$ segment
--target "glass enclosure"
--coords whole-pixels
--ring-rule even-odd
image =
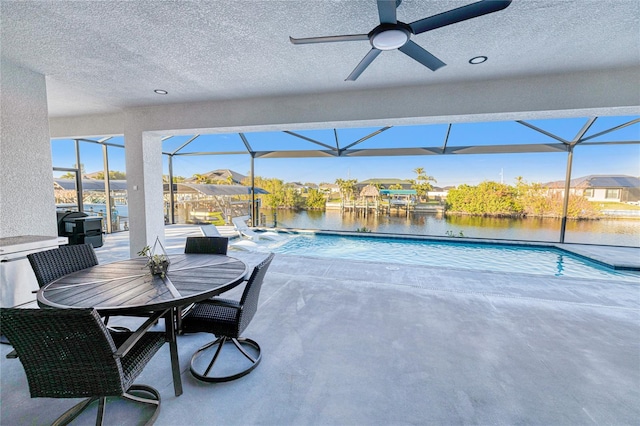
[[[168,136],[162,142],[166,223],[213,223],[219,226],[230,225],[230,217],[252,215],[255,224],[268,227],[335,230],[492,239],[640,246],[640,117],[601,117],[499,122],[439,124],[419,126],[388,126],[341,129],[317,129],[271,132]],[[82,175],[82,210],[106,216],[107,204],[111,209],[111,231],[128,229],[123,137],[52,141],[56,181],[74,175],[65,169],[77,169]],[[55,199],[60,206],[73,204],[73,187]]]
[[[128,230],[128,211],[124,149],[124,137],[72,139],[55,139],[51,141],[56,209],[60,213],[75,211],[84,213],[89,216],[101,217],[103,231],[108,233]]]

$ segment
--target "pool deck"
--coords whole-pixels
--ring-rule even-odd
[[[640,270],[640,249],[631,247],[621,247],[575,244],[554,244],[558,247],[576,254],[581,255],[606,264],[618,269],[631,269]]]
[[[261,343],[264,357],[259,367],[246,377],[225,384],[203,384],[190,377],[189,358],[197,348],[212,339],[208,334],[181,335],[178,342],[184,392],[179,398],[173,395],[168,349],[165,345],[143,372],[138,381],[155,387],[162,394],[162,407],[156,425],[216,424],[233,425],[304,425],[491,424],[582,425],[595,424],[637,425],[640,411],[640,283],[465,270],[277,254],[265,278],[258,312],[244,335]],[[73,404],[73,400],[31,399],[20,361],[3,358],[11,347],[0,345],[1,425],[48,424]],[[584,254],[593,253],[623,265],[638,264],[638,250],[576,245],[568,245]],[[108,234],[104,248],[96,249],[101,262],[128,258],[128,237]],[[182,251],[185,235],[199,235],[197,227],[171,226],[166,229],[166,247],[171,254]],[[235,251],[229,253],[255,265],[265,254]],[[108,410],[114,423],[127,424],[128,409]],[[125,318],[112,319],[125,325],[134,320]],[[79,418],[80,425],[94,419]]]

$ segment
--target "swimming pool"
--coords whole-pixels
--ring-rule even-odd
[[[283,244],[264,247],[277,253],[406,264],[428,265],[436,267],[458,268],[515,273],[523,273],[562,277],[616,280],[640,282],[640,273],[629,271],[618,271],[595,262],[553,247],[453,242],[446,242],[434,240],[421,240],[316,234],[297,234],[289,239]]]

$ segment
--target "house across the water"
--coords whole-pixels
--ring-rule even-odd
[[[586,197],[589,201],[610,202],[640,203],[640,178],[626,175],[589,175],[580,178],[572,179],[570,185],[570,193]],[[565,181],[557,181],[544,184],[553,191],[564,192]]]

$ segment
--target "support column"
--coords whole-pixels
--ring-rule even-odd
[[[146,245],[152,246],[157,236],[164,245],[164,205],[163,196],[161,135],[153,132],[145,132],[138,126],[135,114],[127,113],[125,120],[125,129],[124,133],[128,199],[130,242],[130,257],[136,257],[138,252]]]
[[[3,58],[0,62],[0,90],[2,94],[0,105],[0,127],[2,131],[0,142],[0,237],[9,237],[25,235],[36,235],[57,236],[57,226],[53,179],[52,160],[45,76],[13,64]]]

